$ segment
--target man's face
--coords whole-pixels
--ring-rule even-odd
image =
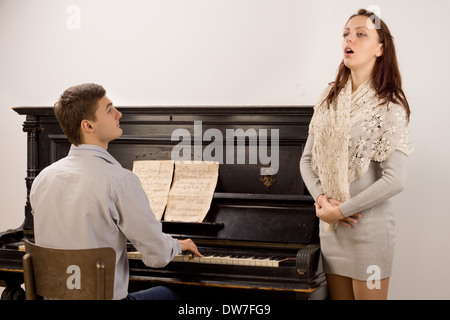
[[[93,129],[93,135],[92,137],[98,141],[99,145],[107,147],[108,143],[113,140],[121,136],[123,132],[120,127],[119,120],[122,116],[122,113],[117,110],[113,105],[111,100],[106,96],[105,96],[98,101],[98,107],[96,113],[96,121],[90,121]]]

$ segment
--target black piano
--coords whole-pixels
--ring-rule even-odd
[[[327,288],[321,260],[317,221],[312,199],[302,181],[299,170],[299,163],[313,110],[311,106],[260,106],[256,107],[216,106],[180,107],[121,107],[123,136],[109,144],[109,152],[126,168],[131,170],[135,160],[162,160],[173,159],[172,152],[182,144],[192,146],[178,155],[194,160],[208,160],[212,157],[219,162],[219,177],[209,212],[201,223],[162,221],[163,231],[181,239],[189,237],[195,241],[205,258],[198,259],[186,254],[177,257],[165,267],[160,269],[149,268],[133,253],[135,249],[130,245],[130,291],[161,284],[171,286],[184,292],[189,299],[218,299],[230,297],[234,299],[327,299]],[[19,249],[25,238],[33,240],[33,219],[28,197],[33,180],[43,168],[67,155],[70,145],[59,127],[51,107],[16,107],[14,111],[26,117],[22,129],[27,133],[27,171],[26,182],[27,194],[24,223],[19,228],[0,232],[0,285],[6,286],[1,299],[21,299],[25,296],[20,286],[23,282],[21,258],[24,253]],[[211,148],[220,145],[224,148]]]

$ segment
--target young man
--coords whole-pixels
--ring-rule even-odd
[[[94,84],[83,84],[66,89],[54,107],[55,113],[62,129],[72,145],[68,156],[45,168],[34,180],[30,194],[30,200],[34,216],[35,243],[43,246],[74,249],[100,247],[113,247],[116,252],[114,299],[173,299],[172,291],[164,287],[153,288],[136,293],[128,293],[129,272],[126,243],[128,239],[142,255],[143,262],[149,267],[162,267],[169,263],[174,256],[185,250],[191,250],[196,256],[201,256],[192,240],[177,240],[162,232],[161,224],[154,216],[138,177],[130,171],[125,169],[106,151],[109,142],[121,136],[122,132],[119,122],[122,115],[113,105],[102,86]]]

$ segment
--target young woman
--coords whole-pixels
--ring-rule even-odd
[[[375,14],[362,9],[348,20],[344,28],[342,48],[343,56],[335,81],[326,88],[314,109],[314,114],[310,124],[309,134],[300,163],[301,175],[308,189],[315,200],[316,214],[320,221],[320,238],[325,271],[331,299],[386,299],[392,267],[394,250],[394,221],[390,198],[401,191],[405,185],[407,157],[413,150],[407,126],[409,121],[410,109],[401,87],[401,80],[393,40],[388,27]]]

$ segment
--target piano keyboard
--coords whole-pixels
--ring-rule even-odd
[[[289,260],[295,260],[294,258],[282,257],[269,257],[255,256],[232,254],[207,254],[202,253],[204,257],[197,257],[190,253],[183,253],[178,255],[173,258],[172,262],[183,262],[194,263],[215,264],[228,265],[245,266],[268,267],[279,267],[280,263]],[[141,260],[141,254],[137,251],[132,252],[128,252],[128,259],[134,259]]]

